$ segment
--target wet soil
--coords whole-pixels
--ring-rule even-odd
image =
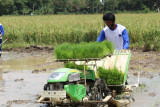
[[[138,76],[139,73],[140,75],[140,86],[137,88],[135,88],[133,94],[135,98],[135,102],[131,103],[131,107],[160,107],[160,71],[160,52],[143,52],[139,50],[137,51],[132,51],[132,54],[129,67],[128,74],[128,80],[129,84],[133,84],[137,82]]]
[[[3,51],[2,56],[0,60],[0,107],[45,107],[45,105],[43,104],[36,103],[37,99],[39,98],[44,85],[47,81],[47,79],[51,72],[55,71],[54,70],[63,66],[63,63],[55,62],[55,60],[53,52],[54,48],[50,47],[33,46],[25,48],[13,49]],[[136,84],[138,75],[140,72],[140,87],[134,89],[134,90],[133,94],[135,98],[135,102],[131,103],[130,107],[159,107],[160,105],[160,91],[159,93],[160,87],[160,52],[143,52],[139,50],[133,50],[131,58],[128,73],[128,79],[127,79],[129,84]]]
[[[36,52],[43,52],[41,51],[49,53],[53,52],[54,48],[52,47],[44,46],[46,47],[42,46],[32,45],[31,46],[24,48],[18,48],[14,49],[10,48],[11,49],[5,49],[5,51],[10,52],[8,51],[19,52],[29,53]]]
[[[157,71],[157,73],[160,69],[160,52],[142,52],[141,50],[135,51],[136,50],[132,51],[132,54],[130,62],[129,70],[133,71],[134,70],[138,70],[151,71],[155,71],[153,72]]]

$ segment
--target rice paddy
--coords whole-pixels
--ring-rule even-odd
[[[0,17],[0,21],[3,25],[4,26],[5,34],[4,39],[8,37],[9,39],[8,43],[4,46],[4,48],[17,47],[21,47],[21,46],[33,44],[38,45],[50,45],[54,46],[56,44],[61,44],[65,42],[73,43],[90,42],[95,42],[100,33],[103,28],[102,14],[97,14],[99,15],[56,15],[34,16],[4,16]],[[118,23],[124,25],[127,29],[129,35],[130,41],[130,48],[135,47],[142,47],[147,46],[151,44],[154,47],[151,49],[155,50],[159,49],[160,45],[160,14],[156,13],[151,13],[147,14],[116,14],[116,23]]]

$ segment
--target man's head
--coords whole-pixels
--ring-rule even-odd
[[[115,15],[111,13],[106,13],[103,17],[103,19],[106,24],[109,28],[113,28],[115,21]]]

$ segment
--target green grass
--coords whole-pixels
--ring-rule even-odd
[[[83,42],[78,44],[74,44],[66,43],[60,45],[56,47],[54,51],[55,53],[56,58],[59,59],[78,59],[93,58],[101,58],[107,55],[108,54],[109,54],[113,53],[113,49],[114,50],[112,46],[111,42],[105,41],[101,42],[88,42],[90,43]]]
[[[99,67],[98,70],[98,74],[101,79],[105,80],[106,84],[109,85],[122,85],[123,83],[124,77],[124,73],[123,73],[116,68],[112,69],[105,69],[101,67]]]
[[[92,42],[96,41],[97,38],[103,28],[102,14],[97,14],[99,15],[56,15],[34,16],[4,16],[0,17],[0,20],[4,27],[5,33],[4,39],[8,37],[9,39],[6,44],[12,44],[16,43],[23,44],[46,45],[50,45],[54,46],[56,44],[61,44],[65,42],[74,43],[88,42]],[[151,42],[151,44],[157,43],[155,44],[157,44],[153,50],[159,50],[160,44],[160,18],[160,14],[156,13],[151,13],[147,14],[116,14],[116,23],[118,23],[124,25],[127,29],[129,36],[130,40],[130,44],[133,48],[138,47],[144,47],[146,42]],[[133,45],[136,44],[138,45]]]

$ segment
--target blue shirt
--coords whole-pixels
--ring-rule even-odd
[[[4,30],[2,24],[0,24],[0,32],[3,37],[4,34]]]
[[[98,38],[97,39],[98,42],[104,41],[105,39],[112,42],[113,44],[114,46],[115,44],[115,49],[119,50],[124,49],[128,49],[129,47],[129,37],[127,31],[125,27],[119,24],[117,24],[117,27],[113,30],[112,30],[107,26],[102,30]]]

